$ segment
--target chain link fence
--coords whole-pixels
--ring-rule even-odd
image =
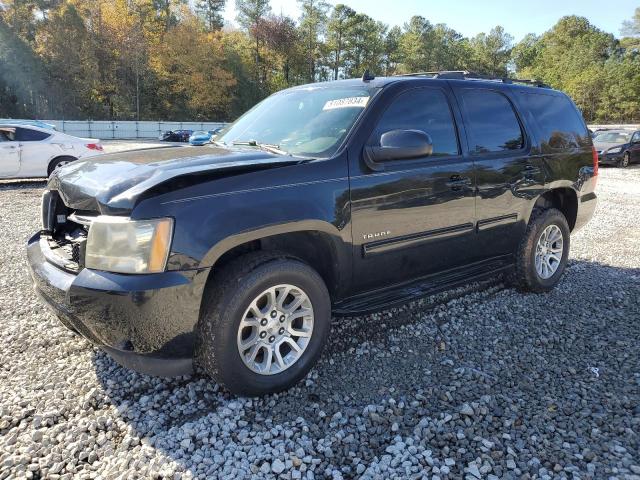
[[[164,132],[178,130],[209,131],[226,125],[226,123],[220,122],[164,122],[142,121],[86,121],[42,120],[43,122],[55,125],[57,130],[74,136],[92,138],[96,138],[104,140],[111,139],[159,139]]]

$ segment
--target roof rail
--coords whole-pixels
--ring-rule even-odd
[[[432,71],[393,75],[396,76],[415,77],[420,76],[428,76],[439,79],[478,80],[484,80],[500,82],[507,84],[519,83],[531,85],[543,88],[550,88],[550,86],[537,80],[520,79],[505,77],[495,77],[468,71],[466,70],[461,70],[457,71]]]

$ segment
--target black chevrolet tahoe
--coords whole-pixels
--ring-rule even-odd
[[[567,95],[533,82],[480,79],[464,71],[316,83],[281,91],[264,100],[218,134],[207,147],[173,147],[126,152],[73,162],[53,173],[42,198],[42,229],[27,242],[28,260],[36,291],[66,326],[93,342],[123,365],[147,374],[167,376],[189,374],[196,366],[231,392],[242,395],[259,395],[286,389],[303,378],[319,357],[329,333],[331,316],[348,316],[379,310],[470,281],[501,275],[522,291],[547,292],[559,282],[569,255],[570,234],[591,219],[596,203],[597,156],[582,116]]]

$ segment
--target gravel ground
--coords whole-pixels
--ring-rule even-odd
[[[0,276],[0,336],[0,479],[9,478],[364,478],[619,478],[640,480],[640,170],[639,166],[626,170],[602,169],[599,184],[600,203],[592,223],[572,238],[571,263],[560,287],[548,295],[523,295],[496,283],[471,286],[375,315],[334,322],[329,345],[317,367],[300,386],[285,393],[258,399],[233,398],[202,376],[164,381],[125,370],[84,340],[65,330],[35,297],[26,272],[24,242],[38,227],[38,207],[42,184],[0,184],[0,228],[5,239]]]

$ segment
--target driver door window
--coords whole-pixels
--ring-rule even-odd
[[[455,156],[459,154],[459,148],[456,131],[448,101],[443,92],[439,89],[427,88],[420,88],[407,91],[399,95],[387,109],[380,119],[369,144],[378,146],[381,135],[392,130],[420,130],[430,135],[433,145],[432,157]]]

